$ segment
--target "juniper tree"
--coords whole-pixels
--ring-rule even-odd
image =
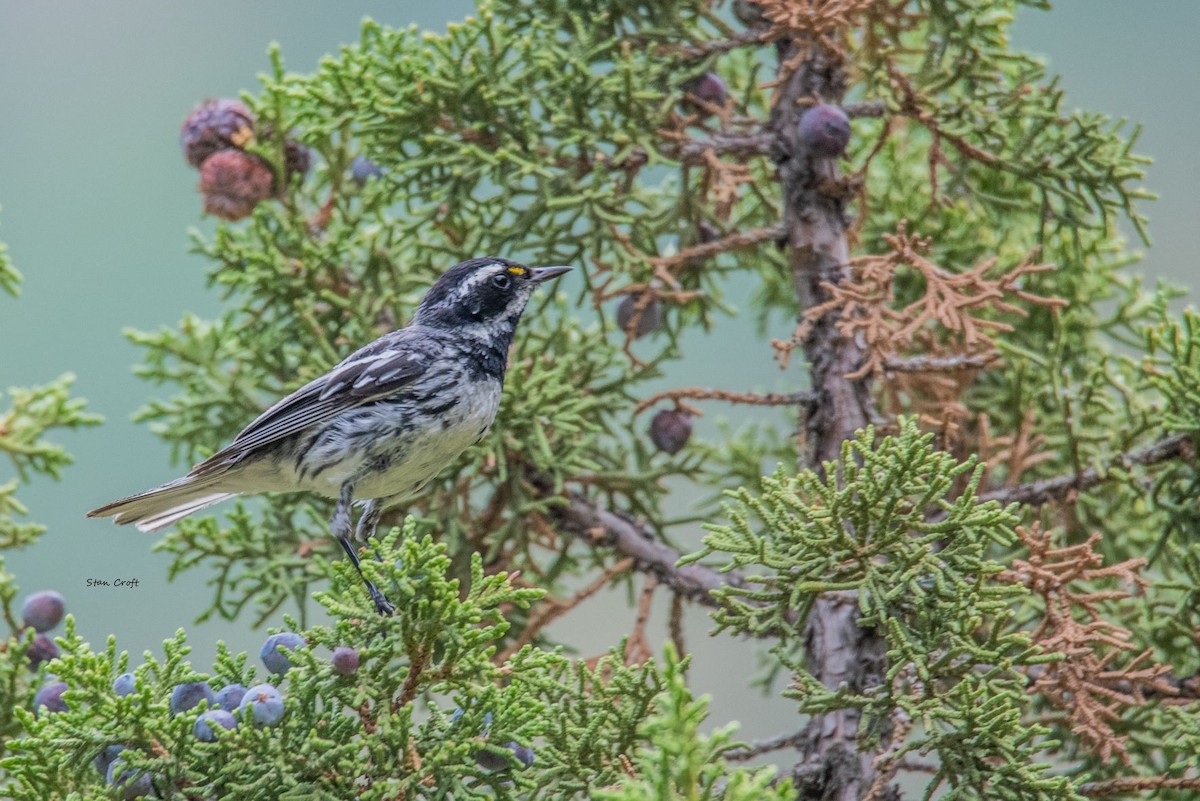
[[[203,743],[191,729],[205,705],[171,716],[167,699],[181,682],[254,685],[266,674],[225,649],[211,670],[191,666],[183,632],[136,666],[114,640],[96,652],[67,627],[59,656],[28,682],[10,663],[5,684],[19,703],[3,732],[7,789],[17,799],[106,797],[94,759],[122,746],[113,781],[167,798],[530,797],[895,799],[903,786],[946,798],[1070,799],[1145,793],[1186,798],[1200,783],[1196,642],[1200,553],[1194,541],[1200,320],[1168,310],[1174,290],[1142,288],[1117,228],[1123,221],[1144,238],[1142,159],[1120,121],[1064,108],[1061,89],[1036,58],[1010,49],[1007,31],[1020,2],[840,0],[585,2],[493,0],[442,34],[364,24],[361,39],[302,75],[285,71],[282,55],[199,166],[206,209],[231,221],[192,239],[228,303],[222,317],[129,336],[145,350],[140,373],[163,389],[140,413],[186,462],[211,454],[270,401],[318,375],[353,348],[406,321],[425,288],[449,264],[481,253],[581,268],[583,287],[547,298],[513,348],[501,413],[492,433],[397,513],[364,569],[399,605],[396,618],[381,618],[328,541],[326,501],[283,495],[182,523],[160,541],[178,571],[208,572],[215,597],[199,615],[265,622],[280,614],[307,644],[288,655],[282,718],[262,728],[249,719]],[[706,701],[690,697],[681,615],[705,607],[727,649],[763,649],[797,715],[794,730],[742,745],[727,727],[706,735]],[[792,389],[769,393],[724,384],[719,364],[703,386],[652,391],[673,362],[697,357],[690,331],[728,327],[751,317],[764,333],[758,359],[777,359]],[[638,610],[635,630],[601,657],[577,661],[556,647],[547,627],[609,586],[627,586]],[[31,691],[51,670],[66,686],[64,712],[29,712]],[[333,648],[354,648],[361,666],[346,674],[329,661]],[[691,432],[700,406],[734,425]],[[730,286],[754,286],[751,309],[731,309]],[[686,493],[687,521],[670,518],[673,491]],[[668,632],[647,627],[654,606],[668,607]],[[767,407],[770,417],[736,426],[748,406]],[[132,668],[133,691],[118,696],[111,681]],[[757,756],[778,769],[737,766]],[[308,623],[313,602],[330,622]],[[708,519],[702,541],[688,521]]]

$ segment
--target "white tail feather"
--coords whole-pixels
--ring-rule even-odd
[[[142,532],[153,532],[167,527],[181,519],[204,508],[235,496],[237,493],[218,492],[172,507],[160,513],[133,521],[123,521],[119,515],[116,519],[116,523],[135,522],[136,527]]]
[[[239,493],[222,491],[219,486],[219,476],[206,479],[197,479],[187,476],[162,486],[122,499],[88,512],[89,517],[112,517],[117,524],[135,524],[141,531],[150,532],[164,528],[201,509],[234,496]]]

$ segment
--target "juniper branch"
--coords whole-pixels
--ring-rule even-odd
[[[815,405],[817,400],[813,392],[805,391],[786,393],[744,393],[715,389],[692,387],[659,392],[639,402],[634,411],[635,416],[663,400],[678,400],[682,399],[703,400],[719,400],[736,404],[770,406],[796,406],[811,407]]]
[[[679,149],[678,157],[681,162],[688,164],[699,164],[703,162],[707,153],[711,152],[721,156],[749,157],[769,155],[774,137],[767,132],[741,135],[715,135],[707,140],[695,140],[684,143]]]
[[[783,228],[779,226],[768,227],[739,231],[713,241],[684,248],[672,256],[653,259],[653,262],[666,266],[691,263],[695,260],[710,257],[722,252],[740,249],[764,242],[780,241],[785,235]]]
[[[707,606],[716,606],[716,601],[712,595],[713,590],[725,585],[742,586],[745,579],[737,572],[723,573],[698,565],[676,566],[681,554],[676,550],[657,540],[650,529],[624,513],[604,509],[577,493],[568,493],[568,504],[558,509],[556,515],[560,529],[595,547],[610,547],[624,556],[634,558],[636,570],[654,576],[680,594],[691,600]]]
[[[891,357],[884,362],[885,369],[892,372],[947,372],[970,369],[980,369],[991,365],[1000,358],[1000,354],[994,351],[975,354],[961,354],[943,357],[927,355],[920,355],[908,357]]]
[[[1013,488],[997,490],[981,495],[981,501],[995,500],[1005,505],[1013,503],[1035,506],[1063,498],[1072,491],[1081,492],[1089,490],[1111,478],[1113,469],[1126,470],[1134,466],[1150,466],[1174,459],[1189,458],[1192,452],[1189,435],[1177,434],[1164,438],[1149,446],[1119,455],[1100,467],[1092,467],[1077,473],[1072,473],[1026,483]]]
[[[843,104],[843,109],[849,118],[859,118],[882,117],[887,115],[888,111],[887,105],[881,101],[865,101],[863,102]]]
[[[766,753],[792,747],[797,747],[803,739],[803,732],[792,732],[777,735],[769,738],[754,740],[741,747],[731,749],[723,754],[724,759],[732,761],[745,761]]]
[[[741,47],[754,46],[769,41],[770,32],[762,29],[750,29],[736,34],[724,39],[714,39],[695,45],[687,45],[671,49],[683,58],[689,60],[699,60],[715,54],[725,53]]]
[[[1080,795],[1095,798],[1139,792],[1173,789],[1179,790],[1192,789],[1200,789],[1200,777],[1181,777],[1149,776],[1147,777],[1120,777],[1103,781],[1087,782],[1080,785],[1077,791]]]

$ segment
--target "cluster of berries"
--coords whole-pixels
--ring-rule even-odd
[[[259,202],[278,196],[292,175],[308,173],[313,156],[307,147],[291,140],[285,142],[284,165],[285,181],[279,182],[270,164],[264,159],[247,149],[257,138],[255,114],[242,101],[231,99],[208,99],[198,106],[188,115],[181,127],[180,142],[186,161],[200,171],[199,190],[202,194],[205,212],[232,221],[247,217]]]
[[[58,655],[58,647],[47,632],[55,628],[62,620],[65,613],[65,601],[61,594],[51,589],[33,593],[26,597],[22,605],[22,619],[25,627],[36,631],[36,636],[26,653],[29,660],[30,671],[36,671],[41,663],[51,660]]]
[[[193,722],[192,733],[201,742],[216,742],[218,729],[233,730],[242,722],[251,722],[258,727],[274,727],[283,720],[285,711],[284,697],[279,688],[266,682],[248,688],[238,683],[226,685],[215,691],[208,682],[188,682],[174,686],[169,703],[170,713],[174,716],[187,713],[204,703],[205,707]],[[125,768],[120,755],[130,746],[115,744],[106,747],[92,763],[109,784],[120,788],[121,797],[127,799],[151,797],[154,791],[154,776]],[[286,652],[307,646],[306,640],[298,634],[287,632],[268,636],[259,654],[268,671],[277,676],[284,676],[294,665]],[[69,708],[62,695],[69,688],[65,682],[54,680],[38,690],[34,700],[35,713],[67,712]],[[57,617],[46,617],[46,610],[54,611],[50,602],[42,599],[47,593],[37,593],[26,601],[26,620],[41,623],[62,620],[62,605],[60,596]],[[357,649],[340,646],[334,650],[331,661],[334,670],[345,677],[356,674],[361,658]],[[132,695],[138,689],[135,673],[127,672],[116,677],[112,684],[113,693],[120,698]]]

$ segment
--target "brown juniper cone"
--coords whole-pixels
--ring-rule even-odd
[[[285,171],[288,182],[294,174],[305,175],[312,166],[312,151],[307,147],[294,140],[288,139],[285,144]]]
[[[716,73],[706,72],[687,81],[683,86],[683,90],[700,102],[687,101],[687,106],[690,110],[705,116],[711,114],[714,108],[724,107],[728,98],[727,90],[724,82]]]
[[[657,330],[662,325],[663,319],[662,305],[656,300],[652,300],[642,310],[633,333],[634,340],[640,338]],[[641,296],[639,292],[624,296],[617,310],[617,323],[622,331],[628,331],[628,328],[636,313],[636,306]]]
[[[823,158],[838,158],[844,153],[852,134],[849,118],[839,106],[823,103],[811,107],[804,112],[799,123],[799,141],[804,144],[811,155]]]
[[[696,226],[697,242],[700,244],[708,244],[720,238],[721,233],[715,224],[707,220],[700,220]]]
[[[234,149],[226,149],[213,154],[201,164],[199,190],[203,196],[205,212],[229,221],[239,220],[249,215],[260,201],[270,198],[273,194],[274,176],[268,165],[259,157]]]
[[[208,99],[195,108],[182,123],[180,134],[180,142],[186,160],[193,167],[200,168],[208,157],[221,150],[232,148],[243,148],[254,137],[256,120],[252,111],[238,99]]]
[[[734,0],[732,8],[735,17],[744,25],[749,28],[763,27],[769,25],[769,20],[763,13],[760,7],[756,4],[747,0]]]
[[[649,430],[650,437],[655,446],[661,451],[673,456],[683,449],[689,440],[692,433],[693,425],[691,414],[681,409],[666,409],[658,412],[652,420]]]

